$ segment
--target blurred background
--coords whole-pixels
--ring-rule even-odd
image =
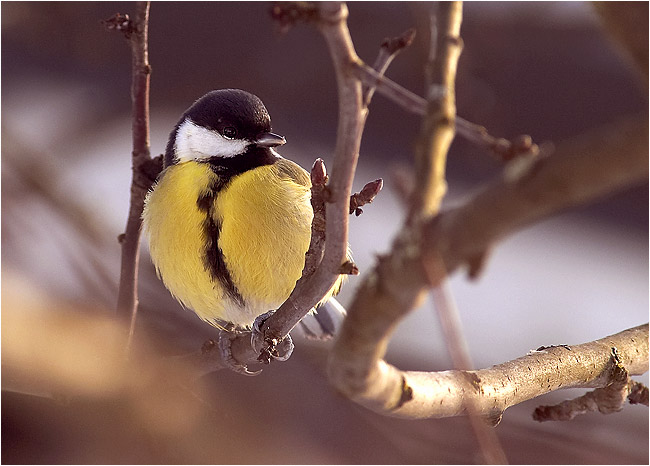
[[[165,358],[195,350],[215,332],[172,300],[155,275],[143,245],[140,278],[140,308],[134,357],[124,368],[113,318],[119,274],[120,248],[116,240],[126,224],[130,179],[130,48],[121,34],[106,31],[100,21],[118,13],[135,13],[132,2],[2,2],[2,454],[4,463],[462,463],[482,461],[467,419],[404,421],[381,417],[340,397],[328,386],[324,371],[328,345],[296,338],[296,349],[290,361],[267,368],[261,376],[251,379],[221,370],[193,383],[181,369],[163,370]],[[451,281],[475,365],[481,368],[516,358],[541,345],[585,343],[648,321],[648,184],[627,188],[589,206],[562,213],[510,237],[496,247],[481,278],[471,283],[459,272]],[[618,4],[639,43],[645,44],[645,70],[639,74],[626,50],[613,41],[589,2],[470,2],[465,5],[462,35],[465,45],[460,61],[457,84],[458,114],[503,138],[529,133],[537,143],[556,144],[628,116],[647,115],[648,3]],[[270,110],[274,131],[288,138],[281,154],[308,168],[317,156],[331,164],[336,128],[337,103],[334,73],[324,41],[314,27],[300,24],[282,36],[274,29],[267,2],[153,2],[150,29],[152,155],[163,153],[169,132],[183,111],[196,99],[211,89],[237,87],[257,94]],[[568,423],[535,423],[530,416],[536,405],[554,403],[585,392],[571,389],[509,408],[497,430],[511,463],[648,463],[648,409],[630,405],[615,415],[588,414]],[[410,169],[420,120],[377,94],[372,102],[361,151],[355,187],[382,176],[386,188],[350,225],[350,243],[362,274],[373,265],[375,254],[386,251],[403,217],[395,190],[395,173]],[[418,94],[423,94],[428,2],[351,2],[349,26],[359,56],[372,65],[382,39],[416,26],[416,42],[396,59],[386,75]],[[399,325],[386,359],[404,369],[441,370],[452,368],[433,308],[429,301]],[[482,149],[457,138],[449,155],[447,208],[456,204],[499,175],[502,165]],[[361,279],[351,277],[340,298],[346,305]]]

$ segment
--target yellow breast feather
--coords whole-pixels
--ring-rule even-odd
[[[236,176],[217,198],[215,211],[221,224],[219,243],[235,284],[255,316],[279,306],[289,295],[301,275],[304,264],[304,256],[309,246],[311,225],[313,214],[310,203],[310,188],[303,177],[297,180],[284,173],[288,163],[304,173],[302,168],[282,158],[278,163],[259,167]]]
[[[310,202],[309,177],[303,169],[289,161],[282,159],[277,163],[254,168],[232,178],[211,197],[205,197],[210,186],[214,186],[218,178],[207,163],[188,162],[168,167],[147,199],[143,218],[153,262],[166,287],[183,305],[193,310],[203,319],[216,325],[221,321],[232,322],[237,325],[250,326],[255,317],[280,305],[289,295],[302,272],[305,253],[309,245],[312,214]],[[206,263],[206,244],[219,249],[235,288],[242,300],[233,299]],[[206,224],[208,214],[212,218],[213,232],[218,238],[210,238]],[[212,204],[209,209],[199,207],[198,199],[208,199]]]
[[[147,198],[143,215],[143,222],[148,239],[151,257],[158,274],[172,294],[177,299],[185,306],[192,309],[204,320],[224,319],[224,291],[214,283],[205,266],[205,237],[204,224],[206,215],[197,207],[197,199],[204,194],[216,175],[212,171],[206,163],[187,162],[167,168]]]

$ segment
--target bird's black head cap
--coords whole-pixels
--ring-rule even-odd
[[[180,125],[188,118],[198,125],[218,132],[222,134],[227,130],[229,138],[253,141],[262,133],[267,133],[271,131],[271,122],[269,113],[260,98],[248,92],[237,89],[222,89],[209,92],[197,100],[192,106],[187,109],[170,135],[165,156],[165,167],[173,164],[173,155],[176,133]]]
[[[212,91],[199,99],[185,112],[184,117],[189,117],[194,123],[207,128],[221,132],[228,126],[234,127],[237,131],[236,139],[243,139],[254,140],[259,134],[271,131],[271,123],[269,113],[260,99],[255,95],[239,89],[225,89]]]

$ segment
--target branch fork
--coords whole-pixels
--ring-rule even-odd
[[[610,414],[622,410],[626,399],[632,404],[636,403],[637,395],[645,389],[646,395],[648,389],[641,384],[633,381],[623,364],[616,348],[611,347],[610,369],[605,371],[606,380],[603,386],[574,399],[565,401],[559,404],[551,406],[540,406],[534,410],[533,419],[539,422],[552,421],[565,421],[572,420],[577,416],[589,412],[598,411],[603,414]],[[645,405],[649,404],[646,397]]]

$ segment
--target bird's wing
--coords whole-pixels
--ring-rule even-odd
[[[286,176],[296,183],[303,186],[311,187],[311,182],[309,173],[299,165],[289,160],[283,158],[276,162],[276,166],[280,174]]]

